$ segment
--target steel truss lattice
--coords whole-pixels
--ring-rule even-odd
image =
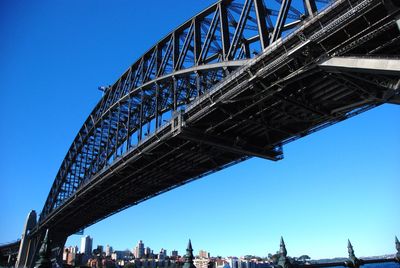
[[[200,99],[208,94],[235,72],[246,66],[281,40],[319,15],[326,6],[336,4],[324,1],[308,0],[223,0],[216,3],[181,25],[166,36],[145,53],[111,86],[105,89],[104,95],[86,120],[72,144],[57,174],[40,216],[41,222],[74,196],[76,192],[91,183],[92,179],[111,168],[116,161],[133,152],[139,153],[142,145],[173,120],[178,120],[180,111],[195,105]],[[299,126],[309,129],[323,124],[325,120],[339,121],[345,118],[345,112],[334,116],[325,110],[301,101],[308,92],[290,90],[289,95],[275,94],[274,99],[266,99],[270,87],[261,81],[254,89],[254,94],[237,101],[236,107],[220,107],[221,112],[236,120],[227,123],[237,125],[241,122],[247,121],[246,130],[253,128],[265,128],[272,133],[276,132],[286,138],[271,140],[270,152],[261,151],[257,146],[247,145],[252,155],[275,159],[280,155],[279,146],[300,136],[291,129],[281,127],[280,122],[290,119]],[[329,31],[347,19],[345,14],[333,23],[323,22],[327,25],[314,34],[297,34],[298,39],[304,44],[302,54],[289,62],[281,60],[270,63],[271,67],[281,66],[293,70],[314,60],[312,56],[322,51],[326,54],[336,49],[331,41],[325,45],[323,35],[329,36]],[[191,133],[187,132],[184,136],[189,140],[212,146],[219,146],[227,150],[234,145],[244,143],[240,139],[222,140],[209,134],[205,135],[194,129]],[[344,91],[353,88],[352,80],[340,75],[325,78],[326,86],[333,91]],[[245,109],[251,109],[259,102],[259,106],[253,115],[245,117],[241,115]],[[342,50],[350,51],[360,43],[352,43],[342,46]],[[314,85],[310,79],[310,91],[315,90],[317,96],[320,85]],[[360,89],[355,88],[353,92],[347,93],[354,99],[358,98],[355,92]],[[224,119],[213,128],[217,129],[229,119]],[[385,45],[389,46],[395,41],[388,39]],[[271,76],[279,79],[279,67],[277,73]],[[263,116],[269,112],[268,122]],[[310,69],[309,75],[311,79],[314,71]],[[265,88],[262,93],[257,87]],[[187,159],[187,166],[193,160]],[[376,22],[376,29],[381,26]],[[316,42],[322,43],[315,47]]]

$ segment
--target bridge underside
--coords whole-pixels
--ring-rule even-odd
[[[68,235],[126,208],[198,178],[254,156],[272,160],[283,159],[282,145],[387,102],[399,103],[399,67],[400,41],[398,10],[389,8],[384,3],[376,1],[362,1],[349,6],[350,1],[338,1],[335,10],[317,16],[293,35],[273,48],[268,48],[258,57],[249,61],[245,66],[226,78],[225,82],[188,105],[185,110],[174,112],[172,120],[142,141],[134,148],[97,174],[56,210],[40,223],[41,228],[53,227],[53,232]],[[361,67],[359,62],[373,61],[375,68]],[[387,68],[388,59],[392,66]]]
[[[283,158],[281,144],[294,140],[383,103],[385,94],[391,94],[386,90],[371,88],[375,86],[364,87],[358,80],[359,73],[328,73],[316,67],[304,73],[272,96],[258,86],[237,96],[233,102],[219,102],[213,106],[213,112],[202,115],[198,119],[188,122],[181,113],[176,116],[176,127],[168,126],[119,161],[94,180],[82,191],[78,191],[66,207],[54,215],[47,224],[64,233],[70,234],[87,225],[147,199],[198,178],[254,156],[275,160]],[[305,94],[313,102],[301,101]]]

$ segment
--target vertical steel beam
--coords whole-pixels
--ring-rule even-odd
[[[105,148],[105,158],[103,159],[104,163],[104,165],[107,165],[108,157],[110,136],[111,136],[112,120],[112,116],[110,112],[109,117],[109,119],[107,135],[106,138],[107,142],[104,144],[106,145]],[[101,162],[100,164],[102,164]]]
[[[179,39],[179,33],[176,31],[174,31],[173,34],[173,68],[175,71],[175,66],[177,66],[179,57]]]
[[[85,145],[84,145],[80,154],[79,161],[78,176],[78,180],[76,184],[79,185],[80,185],[83,179],[81,176],[82,172],[84,175],[84,169],[85,171],[84,164],[84,153]],[[75,186],[73,186],[74,190],[79,186],[77,186],[73,185]],[[87,152],[87,147],[86,150]]]
[[[144,93],[143,89],[140,90],[141,96],[140,108],[139,121],[139,126],[138,137],[138,141],[139,143],[142,139],[142,131],[143,123],[144,105]]]
[[[173,77],[173,111],[176,111],[177,109],[177,81],[176,77]]]
[[[264,0],[254,0],[255,10],[257,21],[259,36],[262,51],[263,50],[269,45],[269,34],[266,23],[266,16],[265,7],[263,1]]]
[[[119,142],[118,144],[119,136],[119,130],[120,120],[121,106],[119,102],[118,105],[118,112],[117,119],[117,123],[116,127],[117,126],[115,135],[115,139],[114,154],[114,158],[118,157],[118,148]]]
[[[306,12],[309,17],[313,17],[315,12],[317,12],[317,7],[315,1],[316,0],[303,0],[304,6],[304,8]]]
[[[156,88],[155,95],[155,130],[159,129],[158,128],[159,122],[159,87],[158,83],[155,83]]]
[[[95,153],[93,147],[94,149],[95,142],[96,140],[95,135],[98,133],[96,132],[98,131],[94,130],[93,134],[89,139],[89,140],[92,139],[92,142],[89,144],[87,152],[90,153],[90,158],[88,154],[87,153],[87,157],[85,161],[85,165],[83,177],[81,183],[88,179],[89,179],[90,175],[89,172],[95,158]]]
[[[280,38],[282,33],[283,27],[285,23],[289,9],[290,9],[291,1],[292,0],[282,0],[281,5],[278,16],[276,21],[274,30],[271,37],[271,42],[273,42]]]
[[[96,156],[95,150],[96,144],[96,138],[98,134],[95,123],[94,122],[94,121],[92,116],[90,116],[92,121],[93,127],[92,125],[93,129],[93,143],[91,149],[92,156],[90,161],[90,165],[93,165],[93,161],[95,160]]]
[[[200,58],[201,48],[201,23],[198,18],[194,18],[193,20],[194,28],[194,52],[193,50],[194,56],[194,66],[198,65],[198,59]]]
[[[202,94],[201,83],[201,74],[198,72],[196,72],[196,87],[197,93],[196,97],[200,96]]]
[[[129,151],[130,143],[130,133],[131,117],[131,112],[132,114],[131,108],[131,104],[132,100],[131,97],[131,93],[129,93],[128,102],[128,110],[127,127],[127,136],[126,143],[127,141],[126,147],[126,151]]]
[[[155,74],[155,78],[157,78],[160,70],[162,59],[162,48],[166,45],[164,44],[159,44],[158,46],[157,44],[156,53],[156,61]]]
[[[102,152],[103,152],[101,147],[102,147],[103,138],[104,128],[104,120],[105,119],[101,118],[100,127],[100,140],[99,145],[98,152],[94,165],[92,166],[92,175],[99,170],[98,167],[100,163],[101,159]],[[95,171],[93,171],[94,168]]]
[[[222,53],[223,59],[227,58],[228,50],[229,52],[230,42],[229,29],[227,12],[227,8],[224,2],[220,2],[218,7],[220,26],[221,31],[221,35]]]
[[[146,121],[147,127],[146,136],[148,136],[150,132],[151,122],[152,121],[148,118],[149,114],[150,113],[145,113],[145,119],[147,122]]]

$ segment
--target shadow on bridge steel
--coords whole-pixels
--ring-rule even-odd
[[[331,2],[311,0],[244,0],[238,1],[222,0],[209,7],[171,32],[146,52],[111,86],[102,88],[104,95],[82,126],[65,157],[53,183],[37,224],[29,233],[31,241],[42,241],[46,229],[50,229],[53,248],[61,249],[69,235],[121,210],[176,187],[254,156],[276,161],[283,158],[282,145],[297,139],[384,103],[399,103],[400,67],[398,56],[400,51],[399,4],[397,0],[339,0]],[[38,249],[37,245],[25,266],[32,266]]]

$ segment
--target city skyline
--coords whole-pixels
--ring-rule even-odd
[[[157,255],[153,253],[155,249],[144,244],[143,240],[139,240],[136,245],[132,250],[128,249],[129,248],[124,249],[118,248],[116,249],[108,244],[106,246],[104,251],[104,245],[98,244],[96,247],[101,249],[101,253],[105,254],[105,256],[111,256],[111,253],[115,252],[128,251],[133,254],[134,259],[152,259],[163,260],[167,257],[175,257],[184,258],[186,253],[181,249],[182,254],[179,254],[180,251],[175,249],[169,251],[171,254],[167,254],[168,250],[162,247]],[[199,249],[197,250],[193,249],[193,255],[196,259],[225,258],[237,258],[246,259],[251,258],[253,259],[258,258],[269,259],[271,255],[279,254],[280,250],[277,250],[266,255],[256,255],[252,254],[242,255],[238,256],[230,254],[224,256],[217,254],[212,254],[208,251],[204,249]],[[92,252],[88,253],[85,245],[88,238],[90,242],[90,247],[92,248],[93,239],[90,235],[80,236],[81,243],[81,247],[79,249],[77,245],[65,245],[65,249],[72,249],[72,253],[81,253],[85,255],[92,255]],[[360,256],[363,257],[373,257],[392,256],[396,254],[396,248],[395,251],[387,254],[371,256]],[[326,259],[343,258],[345,259],[349,256],[335,256],[337,257],[325,258],[321,259]],[[394,241],[394,248],[396,247],[396,243],[398,243],[398,239],[396,235]],[[301,256],[293,256],[287,255],[290,257],[297,258]],[[350,240],[347,240],[348,244],[347,249],[350,244]],[[302,256],[308,256],[306,251]],[[311,258],[311,260],[319,260],[315,258]],[[281,242],[284,241],[282,236],[281,238]],[[139,251],[142,247],[143,252]]]
[[[399,236],[398,190],[400,185],[399,174],[400,145],[399,106],[384,105],[284,146],[284,160],[275,162],[254,158],[178,188],[123,211],[85,229],[85,233],[94,238],[94,245],[111,245],[115,248],[133,248],[135,241],[151,241],[152,249],[170,245],[168,249],[183,252],[190,237],[195,249],[206,249],[215,254],[225,256],[229,254],[239,256],[250,254],[265,256],[278,250],[280,236],[284,236],[290,257],[306,253],[315,258],[347,256],[347,239],[351,239],[357,256],[380,255],[394,252],[394,235]],[[82,3],[75,1],[58,5],[48,0],[39,4],[1,3],[2,22],[0,32],[4,39],[0,46],[0,78],[4,85],[0,93],[1,130],[0,141],[3,151],[0,161],[0,178],[3,185],[1,199],[7,220],[2,222],[0,228],[0,244],[20,239],[26,217],[31,209],[40,212],[62,160],[82,124],[102,95],[97,86],[111,84],[141,55],[154,43],[170,31],[215,1],[192,2],[181,1],[178,10],[167,3],[157,3],[158,9],[152,9],[148,3],[126,3],[122,6],[89,1]],[[69,237],[66,246],[79,245],[80,237],[76,235]],[[158,18],[157,22],[151,21],[152,16]]]
[[[294,257],[287,256],[287,252],[283,238],[280,241],[280,249],[274,254],[268,254],[268,256],[262,257],[253,255],[239,256],[241,257],[231,256],[211,256],[210,253],[204,250],[200,250],[195,255],[192,245],[191,240],[189,240],[186,252],[183,256],[178,255],[177,251],[173,250],[169,257],[167,251],[162,248],[159,254],[154,254],[148,252],[141,256],[138,249],[143,248],[144,244],[142,240],[138,242],[136,247],[132,251],[128,250],[122,251],[116,250],[111,253],[103,252],[103,245],[98,245],[96,250],[91,254],[86,254],[78,253],[77,247],[65,247],[63,253],[63,261],[69,265],[79,265],[87,263],[90,267],[97,266],[100,261],[103,265],[108,263],[112,268],[116,263],[121,267],[130,266],[151,268],[162,267],[177,267],[208,268],[272,268],[276,265],[281,266],[283,262],[296,263],[301,266],[313,264],[330,263],[333,267],[342,266],[349,266],[345,263],[352,262],[359,262],[380,263],[390,261],[397,262],[400,255],[399,247],[400,243],[396,237],[395,241],[397,253],[378,256],[372,256],[362,259],[355,257],[353,246],[349,240],[347,248],[349,254],[347,257],[328,259],[312,259],[306,254],[298,257]],[[145,250],[151,250],[147,246]],[[82,236],[82,240],[87,238]]]

